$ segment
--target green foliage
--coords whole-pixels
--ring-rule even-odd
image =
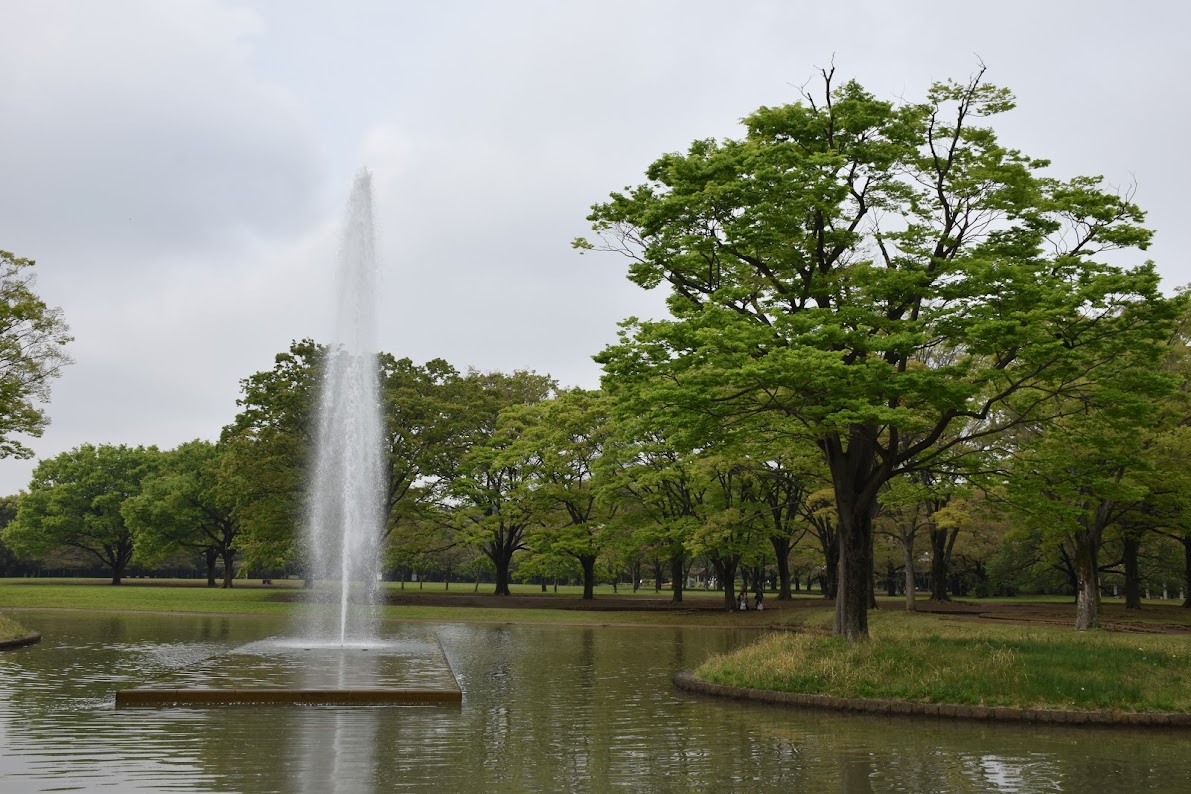
[[[1060,545],[1052,538],[1045,538],[1041,531],[1018,526],[1004,537],[996,549],[987,559],[988,584],[979,595],[998,596],[1014,596],[1025,593],[1044,594],[1062,593],[1072,595],[1071,581],[1060,560]]]
[[[534,481],[537,494],[541,497],[541,522],[546,525],[535,541],[535,551],[545,556],[564,555],[581,566],[587,595],[591,596],[596,576],[596,562],[612,545],[625,543],[626,538],[617,519],[622,504],[603,495],[599,463],[612,432],[611,401],[601,392],[573,388],[550,399],[508,409],[501,416],[502,425],[516,429],[509,453],[523,461]]]
[[[141,493],[126,500],[121,509],[125,521],[137,536],[138,556],[143,561],[159,559],[181,547],[208,553],[212,570],[216,556],[224,560],[224,587],[232,586],[235,545],[240,532],[232,498],[219,482],[223,452],[217,445],[196,439],[162,455],[160,471],[144,480]]]
[[[663,155],[646,170],[647,182],[594,207],[590,219],[602,242],[577,244],[628,254],[630,279],[644,288],[668,285],[670,320],[624,322],[620,340],[597,357],[605,368],[604,387],[617,396],[631,393],[645,422],[695,449],[722,427],[749,417],[765,419],[774,435],[801,436],[818,446],[832,475],[841,539],[840,631],[854,638],[866,632],[868,559],[873,511],[881,486],[900,472],[945,466],[1018,425],[1047,422],[1067,410],[1049,397],[1103,377],[1121,357],[1155,360],[1177,312],[1161,295],[1152,263],[1125,270],[1101,261],[1107,250],[1148,246],[1142,211],[1130,199],[1101,189],[1099,178],[1052,179],[1036,172],[1048,164],[1001,145],[992,129],[977,123],[1013,107],[1009,92],[983,83],[983,70],[969,81],[934,85],[923,103],[895,104],[875,98],[853,82],[836,87],[826,71],[823,95],[778,108],[761,108],[744,120],[746,135],[741,140],[697,140],[686,153]]]
[[[461,384],[462,398],[457,406],[460,427],[465,429],[457,439],[461,449],[466,449],[445,491],[458,543],[480,549],[493,563],[496,573],[496,593],[507,594],[511,560],[515,553],[528,547],[526,533],[539,522],[551,501],[538,489],[533,470],[533,451],[518,443],[526,418],[515,411],[518,406],[532,405],[549,397],[557,385],[549,377],[529,372],[515,372],[511,374],[470,372]]]
[[[243,531],[241,547],[251,562],[267,565],[282,565],[294,560],[297,529],[302,515],[307,463],[311,452],[315,391],[319,369],[325,350],[309,339],[293,343],[288,351],[277,355],[273,369],[256,373],[241,382],[242,396],[236,402],[242,408],[232,424],[222,430],[221,445],[224,449],[218,486],[227,494],[235,519]]]
[[[441,500],[442,487],[457,466],[462,447],[456,440],[466,426],[461,419],[457,397],[463,388],[460,374],[444,360],[434,359],[419,367],[408,358],[394,359],[390,354],[380,354],[380,379],[386,424],[386,448],[388,459],[388,479],[386,486],[387,525],[386,534],[402,524],[419,521],[427,509]]]
[[[72,339],[59,309],[47,306],[34,292],[33,260],[17,257],[8,251],[0,251],[0,458],[11,457],[28,458],[34,453],[13,435],[41,436],[48,423],[44,410],[36,404],[48,400],[50,382],[70,360],[64,349]]]
[[[241,410],[234,422],[223,430],[219,489],[232,506],[232,516],[243,530],[238,544],[251,562],[268,565],[299,563],[297,537],[305,506],[304,499],[313,452],[312,425],[325,348],[308,339],[294,342],[289,350],[276,356],[274,367],[242,380]],[[443,496],[443,488],[454,472],[474,429],[463,378],[447,362],[437,359],[420,366],[384,353],[378,355],[379,380],[385,420],[385,445],[387,460],[385,536],[398,529],[401,537],[413,534]]]
[[[87,444],[40,462],[34,472],[29,491],[21,497],[16,520],[5,529],[5,542],[17,552],[40,556],[62,546],[75,548],[93,556],[112,570],[113,584],[119,584],[124,570],[135,550],[135,534],[124,518],[122,508],[127,500],[139,494],[144,480],[156,471],[160,463],[160,453],[154,448]]]

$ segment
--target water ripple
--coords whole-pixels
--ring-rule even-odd
[[[0,656],[0,770],[4,792],[81,790],[290,792],[485,791],[677,791],[771,789],[913,792],[941,790],[1019,792],[1099,790],[1191,790],[1191,775],[1185,763],[1191,742],[1184,734],[1096,732],[958,723],[928,723],[789,710],[688,696],[669,685],[674,669],[694,667],[708,654],[728,649],[741,638],[725,632],[458,625],[437,626],[438,639],[465,692],[463,707],[229,707],[116,711],[111,693],[121,686],[197,675],[224,664],[244,645],[276,631],[276,624],[194,618],[97,620],[52,613],[32,613],[21,619],[46,633],[43,645]],[[280,665],[292,674],[306,664],[282,654]]]

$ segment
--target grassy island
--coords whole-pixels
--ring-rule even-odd
[[[5,616],[0,613],[0,642],[5,642],[21,638],[27,636],[31,633],[27,628]]]
[[[1185,635],[1091,632],[1078,633],[1065,626],[988,624],[936,615],[881,612],[870,615],[871,640],[854,643],[816,631],[772,634],[735,652],[711,658],[694,672],[697,678],[723,685],[774,691],[912,702],[1055,709],[1173,712],[1191,713],[1191,643]],[[829,625],[829,612],[807,617],[808,628]]]

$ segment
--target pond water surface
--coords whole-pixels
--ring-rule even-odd
[[[1191,791],[1191,734],[1184,732],[1033,727],[836,714],[733,702],[680,693],[669,683],[673,673],[756,637],[754,633],[699,629],[417,624],[436,634],[465,694],[462,706],[239,706],[115,710],[114,691],[177,677],[191,667],[217,665],[221,654],[285,630],[285,623],[269,618],[22,611],[15,617],[46,637],[37,646],[0,653],[0,793],[34,791],[384,792],[393,791],[721,791],[910,792]]]

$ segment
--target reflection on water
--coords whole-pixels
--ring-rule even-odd
[[[52,790],[308,792],[627,790],[631,791],[770,790],[877,792],[1191,791],[1191,737],[1181,732],[1055,729],[841,715],[736,703],[683,694],[670,687],[670,675],[751,637],[723,631],[512,626],[442,625],[433,627],[465,693],[462,709],[421,706],[280,706],[115,710],[111,700],[115,689],[219,671],[236,674],[235,650],[285,629],[272,619],[24,612],[21,621],[46,635],[40,646],[0,654],[0,787],[4,793]],[[309,667],[319,684],[384,675],[384,656],[358,653]],[[408,631],[393,624],[392,635]]]

